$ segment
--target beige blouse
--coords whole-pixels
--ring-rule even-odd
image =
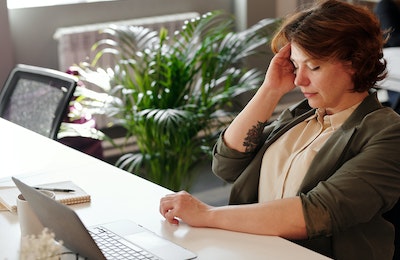
[[[356,108],[360,104],[357,104],[349,108],[333,115],[326,115],[325,109],[317,109],[315,114],[297,125],[283,135],[267,149],[263,157],[261,168],[259,187],[259,202],[264,202],[288,197],[292,197],[296,195],[302,181],[315,155],[334,131],[340,127]]]

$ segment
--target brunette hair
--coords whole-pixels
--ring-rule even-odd
[[[283,23],[272,40],[271,45],[272,50],[276,53],[284,45],[290,42],[294,42],[300,46],[304,51],[314,59],[325,60],[336,60],[351,64],[354,71],[353,79],[355,92],[362,92],[376,86],[376,82],[386,78],[386,62],[383,58],[383,54],[382,50],[384,43],[383,33],[380,27],[379,22],[372,12],[363,7],[346,3],[336,0],[325,0],[319,2],[311,8],[296,13],[288,17]]]

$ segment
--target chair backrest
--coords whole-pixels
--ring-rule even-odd
[[[0,117],[8,120],[40,134],[53,139],[57,139],[57,135],[62,121],[66,113],[70,101],[77,84],[76,78],[69,74],[50,69],[40,67],[18,64],[11,72],[4,86],[0,93]]]

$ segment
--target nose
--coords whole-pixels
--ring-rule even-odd
[[[307,74],[307,73],[303,67],[299,67],[296,72],[294,83],[297,86],[308,86],[310,84],[310,80]]]

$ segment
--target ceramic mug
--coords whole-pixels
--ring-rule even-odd
[[[21,233],[21,237],[23,237],[29,235],[39,235],[42,231],[44,228],[29,204],[24,198],[22,194],[20,194],[17,198],[17,210],[18,218],[20,225]],[[55,199],[55,193],[50,191],[43,190],[39,192],[41,192],[46,195],[53,199]]]

